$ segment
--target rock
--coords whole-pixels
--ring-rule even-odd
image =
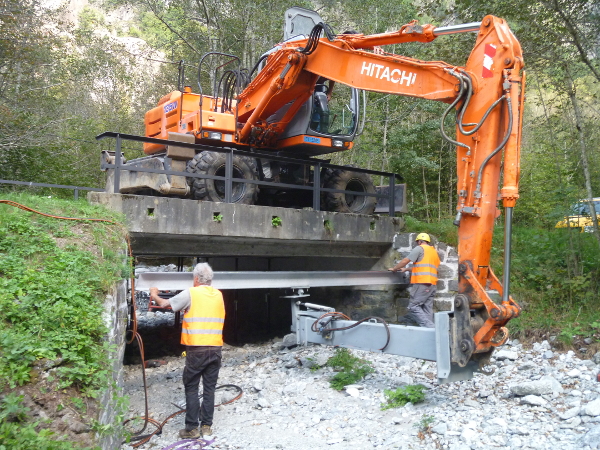
[[[467,399],[464,401],[464,405],[468,407],[475,408],[481,407],[480,406],[480,404],[476,401],[471,399]]]
[[[550,359],[554,357],[554,352],[550,351],[552,350],[548,350],[544,352],[542,357],[545,359]]]
[[[527,395],[521,399],[521,403],[524,404],[528,404],[534,406],[545,406],[548,402],[541,397],[534,395]]]
[[[262,397],[258,399],[257,404],[260,408],[267,408],[271,407],[271,404],[266,398]]]
[[[502,418],[498,417],[493,417],[489,422],[490,424],[499,426],[502,430],[505,434],[508,428],[508,424],[506,420]]]
[[[318,354],[317,354],[315,358],[315,362],[319,367],[323,367],[324,366],[328,363],[329,357],[329,355],[328,354],[320,353]]]
[[[476,430],[471,428],[465,428],[462,432],[460,436],[463,441],[468,444],[472,443],[471,442],[477,435],[478,434]]]
[[[582,421],[580,417],[575,417],[565,421],[564,423],[560,425],[560,428],[571,429],[578,427],[581,423]]]
[[[593,343],[593,339],[588,337],[589,338],[585,338],[583,342],[587,345],[591,345]]]
[[[494,353],[495,358],[499,361],[508,360],[514,361],[514,360],[518,359],[518,353],[515,351],[505,350],[501,350]]]
[[[600,364],[600,352],[598,352],[592,357],[592,361],[596,364]]]
[[[432,427],[431,431],[437,434],[441,435],[445,435],[445,434],[448,430],[448,426],[446,422],[441,422],[439,423],[433,427]]]
[[[514,437],[509,440],[508,445],[512,448],[519,449],[523,446],[523,442],[520,438],[516,437]]]
[[[538,367],[537,365],[531,362],[526,362],[518,367],[518,370],[530,370],[534,369]]]
[[[360,393],[358,389],[354,388],[350,387],[352,388],[346,388],[345,390],[347,394],[348,395],[352,397],[356,397],[356,398],[360,396]]]
[[[510,391],[514,394],[519,396],[538,395],[557,393],[561,393],[564,391],[560,383],[555,378],[548,376],[544,376],[540,380],[522,383],[510,386]]]
[[[297,338],[295,333],[291,333],[283,337],[282,343],[282,347],[289,348],[295,347],[297,344]]]
[[[307,369],[310,369],[314,367],[316,368],[320,366],[318,366],[313,358],[301,358],[300,361],[301,366]]]
[[[600,398],[588,403],[582,407],[582,414],[595,417],[600,415]]]
[[[581,407],[575,407],[570,409],[559,415],[560,419],[566,420],[570,419],[579,415],[581,411]]]
[[[600,424],[591,429],[581,437],[578,441],[580,448],[585,448],[583,447],[588,446],[592,449],[600,449]]]
[[[573,369],[567,373],[568,376],[573,378],[577,378],[581,376],[581,372],[577,369]]]

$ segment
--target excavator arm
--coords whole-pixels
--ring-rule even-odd
[[[269,55],[265,67],[240,95],[237,102],[238,121],[243,125],[238,135],[239,142],[249,144],[274,142],[304,102],[310,98],[320,76],[358,89],[446,102],[450,105],[441,119],[441,130],[444,137],[456,146],[458,183],[457,225],[459,237],[459,286],[451,329],[451,360],[463,368],[472,359],[485,365],[494,348],[504,343],[509,336],[505,326],[509,320],[519,315],[520,308],[509,295],[510,241],[512,210],[518,197],[520,145],[525,82],[521,46],[504,20],[493,16],[486,16],[482,22],[451,30],[419,25],[413,22],[394,32],[368,36],[352,34],[319,38],[320,30],[307,39],[281,44],[280,49]],[[478,33],[475,45],[464,68],[437,61],[423,61],[388,53],[366,51],[372,47],[409,42],[429,42],[443,34],[474,30]],[[506,223],[504,278],[501,284],[489,266],[494,222],[500,214],[498,199],[503,199]],[[449,136],[444,127],[444,118],[453,109],[456,113],[456,131],[454,137]],[[285,105],[290,106],[279,121],[269,123],[266,119]],[[492,297],[496,291],[500,298],[494,301]]]

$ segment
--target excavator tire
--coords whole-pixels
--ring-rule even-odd
[[[354,191],[364,193],[370,193],[375,194],[376,190],[372,179],[368,174],[339,169],[326,169],[322,175],[323,187],[333,189]],[[376,204],[376,197],[337,193],[323,192],[321,198],[322,208],[327,211],[346,213],[363,214],[373,214]]]
[[[196,154],[192,160],[188,161],[186,171],[192,173],[220,176],[225,176],[226,160],[226,155],[223,153],[206,151]],[[186,178],[191,190],[191,194],[194,199],[221,202],[225,202],[225,181],[199,178]],[[257,165],[255,159],[237,155],[233,155],[233,178],[239,178],[249,180],[258,180]],[[232,203],[253,204],[256,202],[259,190],[258,185],[254,184],[238,182],[234,182],[232,186]]]

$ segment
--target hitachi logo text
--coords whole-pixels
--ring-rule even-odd
[[[402,85],[406,84],[408,86],[414,84],[417,73],[408,72],[397,69],[390,70],[389,67],[379,64],[362,62],[361,76],[363,74],[380,79],[385,80]]]

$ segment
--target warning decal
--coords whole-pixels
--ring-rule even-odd
[[[493,59],[496,54],[496,46],[492,44],[486,44],[485,47],[483,65],[482,78],[489,78],[493,76],[492,67],[493,63]]]

